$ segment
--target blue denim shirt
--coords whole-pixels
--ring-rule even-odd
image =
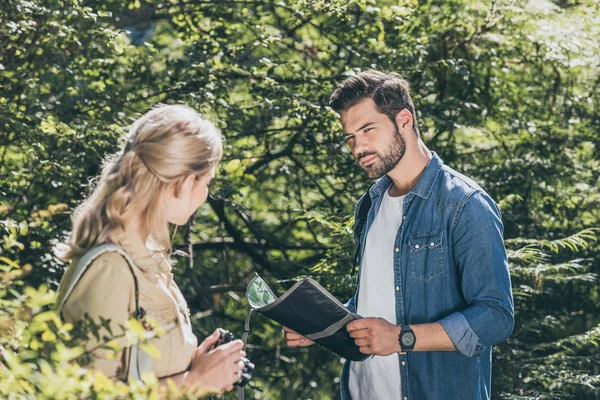
[[[433,156],[413,188],[406,196],[403,203],[403,221],[396,236],[394,252],[394,276],[396,321],[388,321],[395,324],[418,324],[440,322],[458,351],[411,352],[397,355],[401,373],[402,398],[419,400],[486,399],[491,398],[491,380],[492,346],[508,338],[514,327],[514,311],[507,257],[503,241],[503,228],[500,212],[496,204],[475,182],[446,166],[436,154],[432,152]],[[374,220],[385,191],[393,183],[387,175],[374,184],[365,196],[370,195],[372,203],[361,237],[356,237],[359,270],[356,293],[346,306],[355,313],[359,293],[360,265],[367,234]],[[343,367],[341,381],[341,396],[343,400],[350,399],[348,387],[349,365],[348,360]],[[358,202],[355,213],[356,218],[364,196]]]

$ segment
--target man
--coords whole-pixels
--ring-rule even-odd
[[[407,82],[397,75],[368,70],[346,79],[331,96],[331,107],[340,114],[345,139],[354,156],[370,178],[378,179],[357,204],[355,212],[355,240],[357,244],[358,284],[356,294],[347,304],[348,308],[364,317],[348,324],[346,328],[362,353],[375,355],[362,362],[346,362],[342,372],[341,385],[342,399],[462,399],[489,399],[491,395],[492,346],[510,337],[515,322],[507,257],[503,242],[503,227],[498,206],[476,183],[445,165],[435,153],[429,151],[421,139]],[[313,342],[284,327],[288,346],[307,346]]]

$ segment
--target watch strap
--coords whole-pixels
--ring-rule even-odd
[[[400,346],[401,352],[405,352],[412,351],[414,347],[414,343],[413,342],[413,346],[407,347],[404,346],[402,340],[403,334],[407,333],[405,332],[411,332],[409,333],[413,335],[414,338],[414,333],[408,324],[402,324],[401,327],[400,333],[398,337],[398,341]]]

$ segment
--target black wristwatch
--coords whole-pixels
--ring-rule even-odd
[[[401,325],[401,331],[398,339],[400,346],[402,352],[408,352],[413,350],[416,343],[416,337],[409,325]]]

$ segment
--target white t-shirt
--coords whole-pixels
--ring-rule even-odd
[[[405,196],[391,197],[387,189],[373,223],[368,232],[364,252],[360,280],[360,287],[357,306],[357,313],[364,317],[381,317],[393,324],[397,325],[395,303],[394,268],[393,262],[396,236],[402,221],[403,201]],[[350,363],[349,387],[351,398],[355,400],[388,399],[401,399],[401,385],[400,370],[398,354],[393,354],[388,356],[374,356],[363,361]]]

